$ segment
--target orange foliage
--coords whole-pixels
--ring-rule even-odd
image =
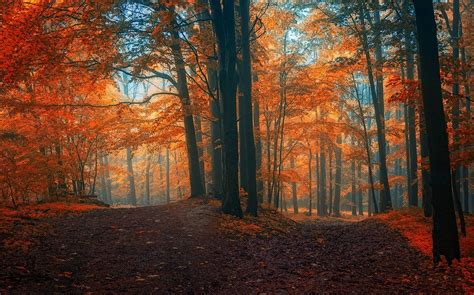
[[[238,218],[228,215],[222,215],[220,226],[223,231],[234,236],[242,237],[247,236],[262,236],[269,237],[269,236],[287,233],[295,227],[296,223],[280,214],[276,210],[268,208],[261,208],[257,218],[246,215],[244,218]],[[215,200],[213,204],[217,206],[217,202]]]
[[[376,215],[374,218],[387,224],[392,228],[400,232],[405,237],[406,237],[410,245],[425,255],[430,257],[432,253],[431,218],[424,217],[421,209],[415,208],[404,208],[404,209],[383,214]],[[469,281],[474,283],[474,216],[466,216],[466,228],[467,234],[466,238],[460,235],[461,259],[461,263],[459,263],[460,270],[465,278]],[[465,287],[467,291],[472,290],[472,287],[466,286]]]
[[[83,212],[97,209],[101,209],[105,208],[98,205],[92,204],[71,203],[61,202],[54,202],[52,203],[44,203],[19,207],[18,209],[4,208],[0,208],[0,218],[23,218],[32,219],[52,217],[66,213]]]
[[[400,210],[394,211],[384,214],[376,215],[376,218],[386,223],[391,227],[401,232],[408,240],[412,246],[426,255],[431,256],[432,252],[431,229],[431,218],[424,217],[421,209],[413,208],[405,208]],[[474,216],[465,216],[466,224],[467,236],[465,237],[460,236],[461,253],[462,257],[469,257],[474,258]]]
[[[401,234],[407,238],[411,246],[417,249],[424,254],[431,257],[432,251],[431,229],[430,218],[425,218],[422,213],[421,210],[413,208],[405,208],[401,210],[394,211],[384,214],[376,215],[376,219],[380,220],[388,224],[392,228],[401,232]]]
[[[38,224],[32,223],[31,220],[54,217],[65,214],[72,214],[104,208],[94,204],[71,203],[63,202],[57,202],[53,203],[45,203],[18,207],[17,209],[5,208],[0,208],[0,235],[5,235],[6,237],[3,241],[5,247],[12,249],[18,249],[26,253],[35,242],[36,238],[41,236],[47,234],[48,226],[42,223]]]

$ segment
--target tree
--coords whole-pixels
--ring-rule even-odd
[[[144,183],[144,198],[143,203],[146,205],[150,205],[151,201],[151,193],[150,189],[151,177],[151,172],[150,168],[151,164],[151,156],[146,154],[145,178]]]
[[[239,173],[246,175],[246,187],[248,194],[247,213],[257,217],[258,198],[257,200],[257,174],[256,153],[253,128],[252,95],[252,79],[251,64],[250,41],[250,0],[240,0],[240,16],[241,32],[242,54],[242,63],[240,75],[240,88],[242,92],[241,100],[244,100],[241,104],[240,119],[243,127],[240,131],[245,139],[245,154],[241,154],[241,160],[246,162],[245,166],[246,170]]]
[[[409,165],[408,170],[408,183],[409,205],[410,206],[418,207],[418,191],[417,168],[416,128],[415,123],[415,107],[413,103],[409,103],[406,107],[406,122],[408,126],[407,131],[408,139],[406,143],[408,147],[408,161]],[[405,40],[406,62],[406,79],[410,82],[414,80],[414,66],[415,64],[413,56],[413,50],[411,32],[406,28],[404,34]],[[403,1],[404,8],[406,13],[409,15],[408,0]]]
[[[431,0],[414,1],[416,19],[417,35],[420,60],[420,75],[428,144],[431,176],[433,213],[433,258],[435,263],[439,262],[442,255],[446,257],[449,265],[453,259],[460,260],[460,252],[456,220],[454,209],[449,149],[448,145],[447,126],[442,101],[440,72],[436,23],[435,21],[433,4]]]
[[[168,147],[166,150],[166,203],[169,204],[171,199],[170,194],[170,151]]]
[[[223,193],[222,151],[222,145],[221,130],[222,116],[219,104],[219,93],[217,90],[217,79],[216,62],[214,57],[216,49],[215,38],[212,31],[209,20],[211,19],[208,1],[202,0],[197,2],[196,9],[200,30],[206,38],[204,41],[210,45],[206,49],[206,57],[205,64],[207,76],[206,86],[209,92],[210,101],[209,102],[209,108],[212,118],[210,121],[210,130],[211,128],[209,151],[212,169],[211,173],[212,185],[212,193],[215,198],[222,199]]]
[[[137,204],[136,190],[135,185],[135,179],[133,167],[133,156],[132,149],[128,146],[126,150],[127,164],[127,169],[129,185],[129,191],[127,196],[127,200],[128,204],[135,205]]]
[[[320,191],[321,193],[319,197],[320,204],[319,209],[320,207],[320,211],[318,212],[320,216],[327,216],[327,206],[326,197],[327,193],[326,186],[326,173],[327,169],[326,164],[325,145],[323,144],[321,145],[320,158]]]
[[[385,126],[383,99],[383,78],[381,72],[381,45],[378,37],[377,39],[376,50],[376,80],[375,82],[373,71],[372,59],[370,55],[369,46],[365,24],[365,12],[362,3],[358,4],[360,23],[362,26],[362,30],[358,33],[364,50],[367,66],[367,70],[372,98],[374,106],[375,118],[377,129],[377,137],[380,166],[380,178],[383,186],[380,201],[380,211],[383,212],[392,208],[391,202],[390,191],[386,161],[386,149]],[[379,11],[376,9],[375,16],[375,22],[379,24],[380,20]]]
[[[337,142],[338,146],[336,146],[335,151],[336,170],[335,181],[335,193],[333,209],[333,214],[336,216],[340,216],[340,198],[342,182],[342,154],[341,147],[339,146],[342,142],[342,136],[338,134],[337,138]]]
[[[222,6],[219,0],[211,0],[210,5],[213,22],[214,31],[216,36],[218,52],[218,66],[219,88],[222,98],[223,137],[224,165],[224,183],[225,191],[222,208],[223,212],[229,214],[242,217],[242,211],[240,203],[238,173],[238,142],[236,100],[236,46],[235,29],[234,6],[233,1],[228,0],[224,0]]]
[[[175,13],[172,13],[173,20],[170,25],[170,33],[172,37],[171,49],[176,69],[177,77],[177,87],[179,95],[183,105],[184,121],[186,141],[186,145],[188,153],[188,162],[191,193],[191,197],[204,196],[204,186],[201,173],[201,165],[199,159],[199,155],[194,122],[192,113],[187,80],[187,76],[185,68],[185,63],[180,44],[179,32],[176,30],[177,25]]]
[[[293,210],[294,214],[298,214],[299,210],[298,206],[297,189],[297,185],[295,181],[291,182],[291,190],[292,194]],[[291,157],[290,160],[290,168],[293,169],[295,168],[295,161],[294,157]]]

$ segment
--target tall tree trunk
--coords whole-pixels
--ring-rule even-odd
[[[370,187],[367,192],[368,196],[368,216],[372,216],[373,214],[373,198],[371,197],[372,195],[372,190]],[[371,179],[369,172],[368,175],[368,181],[370,185],[370,177]],[[373,196],[375,197],[375,193]]]
[[[250,42],[250,4],[249,0],[240,0],[241,35],[242,47],[242,64],[240,76],[242,94],[241,98],[243,101],[241,104],[243,108],[240,118],[243,123],[242,125],[245,138],[246,166],[246,181],[248,196],[247,213],[257,217],[258,200],[257,195],[257,172],[256,153],[254,137],[252,103],[252,76],[251,65]]]
[[[214,29],[217,39],[219,71],[218,69],[219,83],[219,89],[222,96],[222,104],[223,110],[222,114],[224,135],[224,155],[225,177],[225,193],[222,208],[224,213],[242,217],[242,210],[240,204],[238,166],[238,142],[237,121],[236,98],[236,44],[235,31],[234,2],[231,0],[223,0],[223,7],[220,0],[210,0],[211,11]]]
[[[369,122],[369,126],[367,127],[361,101],[362,97],[359,94],[358,88],[355,79],[354,75],[352,73],[352,79],[354,87],[356,94],[357,103],[359,112],[359,116],[363,127],[364,135],[364,142],[366,153],[367,159],[368,175],[370,187],[370,192],[368,192],[368,215],[371,216],[373,210],[377,215],[378,211],[378,208],[375,195],[374,179],[373,175],[372,166],[371,148],[370,150],[371,141],[368,132],[368,128],[370,128],[370,120]]]
[[[286,115],[286,73],[283,72],[283,80],[282,84],[283,86],[281,90],[282,96],[282,104],[280,112],[280,116],[281,120],[279,120],[279,124],[276,124],[280,127],[278,131],[279,135],[277,138],[279,141],[279,146],[277,143],[278,151],[278,159],[277,174],[276,178],[278,184],[276,193],[277,199],[280,194],[280,190],[282,187],[281,177],[281,173],[284,163],[283,153],[284,149],[284,131]],[[282,205],[284,204],[279,203]]]
[[[431,179],[429,167],[428,141],[426,131],[426,127],[425,120],[423,114],[423,108],[420,107],[420,113],[419,111],[420,119],[420,126],[419,130],[420,136],[421,156],[422,160],[422,184],[423,188],[422,193],[422,205],[425,217],[432,217],[432,202]]]
[[[352,215],[355,216],[357,215],[357,209],[356,190],[356,168],[355,161],[353,158],[351,161],[351,203]],[[352,142],[353,143],[354,143],[353,139]]]
[[[466,118],[471,118],[471,106],[470,89],[467,74],[465,69],[467,68],[466,50],[464,45],[461,49],[461,58],[463,71],[462,72],[464,82],[464,86],[465,106]],[[463,189],[465,209],[466,207],[469,213],[470,212],[469,203],[470,196],[469,181],[470,176],[469,175],[469,165],[463,165],[462,169]],[[462,37],[462,25],[460,25],[460,34]]]
[[[326,180],[326,162],[325,147],[323,143],[321,144],[320,161],[320,166],[321,170],[320,175],[320,182],[321,188],[320,193],[321,191],[320,200],[320,216],[327,216],[327,202],[326,197],[327,199]]]
[[[255,145],[256,151],[256,159],[257,181],[257,193],[259,204],[263,204],[263,195],[264,185],[262,175],[262,146],[260,126],[260,109],[258,101],[254,101],[254,126],[256,141]]]
[[[272,159],[273,157],[273,162],[271,174],[271,189],[270,187],[271,196],[273,197],[273,201],[275,208],[279,208],[279,202],[278,193],[276,193],[277,189],[277,184],[275,184],[279,181],[277,180],[276,175],[278,168],[277,162],[278,156],[278,142],[280,125],[279,120],[281,112],[282,111],[278,111],[278,116],[275,120],[274,125],[273,148],[273,152]],[[282,107],[282,99],[280,95],[280,102],[279,109],[283,108]]]
[[[200,116],[196,115],[192,117],[194,117],[194,122],[196,129],[196,141],[198,150],[199,164],[201,180],[203,189],[203,194],[201,195],[206,195],[206,186],[205,169],[204,152],[203,135],[202,126],[202,122]]]
[[[271,122],[269,118],[266,118],[265,127],[266,127],[265,132],[266,130],[266,156],[267,182],[267,197],[268,203],[270,206],[272,202],[272,198],[273,178],[269,176],[272,175],[271,158],[271,149],[270,144],[271,146],[270,133],[270,126]]]
[[[312,153],[310,145],[309,147],[308,168],[308,182],[309,198],[308,209],[308,213],[311,217],[313,204],[312,195]]]
[[[342,153],[340,145],[342,144],[342,137],[341,135],[337,135],[336,141],[337,145],[335,149],[336,172],[335,179],[335,192],[333,208],[333,212],[334,216],[340,216],[340,196],[342,184]]]
[[[444,113],[442,99],[437,34],[432,0],[414,1],[420,58],[420,74],[427,135],[431,175],[433,214],[433,258],[435,263],[439,263],[441,255],[445,256],[449,264],[454,259],[460,260],[460,252],[457,228],[454,209],[451,177],[449,149],[448,145],[447,126]]]
[[[283,60],[280,65],[279,80],[279,102],[277,114],[274,121],[274,126],[273,149],[274,152],[273,157],[273,162],[272,179],[270,192],[274,193],[274,204],[277,209],[279,205],[279,178],[281,170],[282,161],[283,141],[284,127],[286,111],[286,78],[287,74],[285,70],[286,64],[287,45],[288,33],[288,29],[285,33],[283,41],[283,50],[284,56]],[[279,161],[277,165],[277,160]]]
[[[357,169],[357,195],[358,207],[359,215],[364,215],[363,211],[363,195],[360,182],[362,178],[361,164],[359,161]]]
[[[293,205],[293,210],[295,214],[297,214],[299,213],[297,193],[297,185],[295,181],[291,182],[292,197]],[[293,156],[290,159],[290,165],[291,169],[295,169],[295,160]]]
[[[331,215],[332,213],[333,205],[333,168],[332,153],[332,149],[331,146],[328,150],[329,162],[329,171],[328,169],[329,175],[329,191],[328,210],[328,214]]]
[[[370,87],[374,108],[377,130],[377,137],[380,167],[380,180],[383,186],[380,201],[380,211],[384,212],[392,208],[391,202],[390,191],[386,161],[386,147],[383,96],[382,56],[381,45],[379,38],[377,38],[376,43],[375,55],[376,63],[376,83],[373,74],[373,67],[371,59],[365,23],[365,19],[363,7],[359,3],[359,14],[362,27],[362,31],[360,35],[365,54],[367,65],[367,69]],[[375,16],[375,22],[376,24],[380,23],[380,18],[379,11],[376,9]]]
[[[144,204],[146,205],[150,205],[150,185],[151,179],[150,181],[151,167],[151,156],[149,155],[148,154],[146,158],[145,177],[145,193],[144,198],[145,196]]]
[[[157,162],[159,169],[159,173],[158,190],[157,188],[159,199],[160,197],[160,203],[165,197],[165,183],[164,183],[166,180],[164,169],[165,171],[165,160],[161,153],[161,150],[159,150],[158,154],[158,158]]]
[[[410,200],[410,196],[411,192],[410,188],[412,181],[411,179],[412,175],[409,171],[410,167],[410,144],[409,135],[408,106],[408,102],[403,105],[403,111],[404,131],[405,153],[406,181],[406,185],[408,196],[408,200]],[[404,62],[402,57],[400,61],[401,67],[401,76],[402,82],[406,82]],[[403,200],[404,190],[402,185],[400,194],[401,194],[399,202],[399,208],[403,208],[404,198]],[[406,14],[409,11],[405,8]],[[402,170],[400,167],[400,172],[402,175]],[[419,67],[418,70],[419,72]],[[421,137],[420,140],[421,142]]]
[[[180,173],[178,162],[178,155],[176,150],[175,149],[173,154],[174,162],[174,166],[175,176],[177,180],[177,184],[176,185],[178,193],[177,194],[177,199],[180,200],[182,199],[183,195],[183,191],[181,186],[181,182]],[[183,190],[186,192],[186,189]]]
[[[108,203],[107,189],[106,185],[104,164],[103,157],[99,155],[99,164],[102,169],[101,170],[99,181],[100,181],[100,198],[103,202]]]
[[[240,186],[244,191],[248,192],[248,179],[249,181],[248,172],[248,167],[247,144],[247,140],[245,124],[245,119],[243,119],[245,111],[245,100],[242,88],[242,82],[243,81],[239,80],[239,89],[238,93],[240,94],[238,100],[239,108],[238,106],[239,116],[238,122],[239,130],[239,168],[240,182]],[[242,62],[238,62],[239,75],[242,70]]]
[[[166,148],[166,203],[169,204],[170,202],[170,152],[169,148]]]
[[[129,186],[129,190],[128,194],[127,199],[128,204],[135,205],[137,204],[136,195],[135,181],[134,177],[133,164],[133,158],[132,149],[128,146],[126,150],[127,158],[127,167]]]
[[[316,184],[317,188],[316,199],[316,203],[317,215],[320,216],[321,214],[321,187],[320,168],[320,154],[316,153]]]
[[[432,194],[429,158],[428,145],[428,140],[426,130],[426,125],[423,111],[424,109],[423,105],[423,101],[421,97],[421,90],[419,94],[418,109],[417,109],[419,120],[419,129],[420,149],[421,163],[422,185],[422,206],[424,213],[424,217],[432,217]],[[416,61],[418,76],[418,80],[419,82],[420,64],[419,55]]]
[[[63,196],[66,194],[67,190],[66,178],[64,172],[62,156],[62,150],[61,146],[58,142],[56,145],[55,143],[55,150],[57,157],[57,163],[59,167],[57,174],[58,182],[58,187],[57,185],[58,190],[57,193],[59,196]]]
[[[193,119],[192,109],[189,93],[184,59],[182,53],[179,34],[177,30],[177,25],[176,20],[173,20],[171,24],[171,33],[173,41],[172,42],[171,48],[176,69],[177,77],[177,86],[183,109],[184,116],[185,138],[188,157],[188,163],[190,186],[190,196],[192,197],[203,196],[205,192],[202,180],[199,158],[198,146],[197,143],[195,127]]]
[[[401,208],[401,201],[402,197],[401,184],[397,182],[395,185],[394,192],[395,196],[394,200],[395,200],[394,206],[397,210]],[[394,162],[394,173],[397,177],[401,177],[402,176],[401,167],[401,157],[397,157]],[[397,107],[396,116],[396,118],[397,122],[401,122],[402,116],[402,109],[404,106],[402,103],[401,105]],[[401,148],[401,144],[397,144],[396,147],[397,152],[399,152]],[[402,74],[402,78],[403,76],[403,65],[401,70]]]
[[[452,60],[453,64],[453,78],[452,93],[454,101],[452,119],[452,124],[454,135],[454,143],[453,152],[455,153],[459,152],[459,138],[458,134],[459,124],[460,107],[459,98],[460,92],[459,77],[458,73],[459,69],[459,63],[460,53],[459,49],[460,29],[460,15],[459,0],[453,0],[453,4],[452,8],[453,10],[452,31],[451,40],[453,52]],[[456,194],[456,198],[459,199],[460,186],[461,176],[461,166],[457,163],[452,174],[454,186],[454,191]],[[459,210],[463,210],[460,207]]]
[[[110,177],[110,173],[108,156],[106,153],[104,156],[105,175],[106,184],[107,198],[108,203],[111,204],[113,203],[112,192],[112,182]]]
[[[212,174],[213,195],[218,199],[223,199],[223,169],[222,165],[223,161],[222,150],[221,120],[221,115],[219,109],[219,102],[213,99],[210,103],[211,113],[213,117],[211,124],[211,143],[212,151],[211,155],[212,167]]]
[[[411,195],[412,192],[411,187],[412,182],[413,184],[412,177],[413,176],[410,172],[411,162],[410,153],[410,149],[409,128],[409,122],[408,105],[405,105],[404,110],[405,127],[404,131],[405,139],[405,143],[406,165],[406,173],[407,177],[406,190],[408,194],[408,204],[412,198]]]
[[[375,40],[375,60],[376,76],[376,96],[373,97],[377,102],[379,106],[378,115],[376,110],[376,117],[380,117],[378,121],[376,119],[378,139],[379,142],[380,180],[383,185],[382,192],[381,190],[380,207],[381,211],[391,210],[392,209],[390,189],[388,178],[388,170],[386,162],[387,144],[385,136],[385,119],[384,96],[383,60],[382,44],[381,39],[381,30],[378,31]],[[379,26],[381,23],[379,5],[379,0],[374,0],[376,8],[374,15],[375,26]]]
[[[213,37],[209,40],[212,49],[205,63],[208,83],[208,91],[211,93],[209,107],[212,118],[210,121],[211,137],[209,148],[209,153],[211,160],[212,169],[211,170],[211,177],[212,181],[211,191],[214,197],[219,199],[223,199],[223,188],[222,179],[223,175],[222,166],[222,152],[221,129],[221,115],[219,105],[219,93],[217,90],[217,78],[216,63],[212,55],[215,55],[215,41]],[[210,18],[209,7],[208,1],[202,0],[198,0],[198,6],[200,9],[198,13],[199,24],[200,30],[205,31],[211,29],[211,28],[207,22]]]
[[[200,173],[203,191],[202,196],[204,196],[204,199],[207,203],[207,192],[208,186],[206,180],[205,162],[204,151],[205,147],[204,145],[202,120],[200,115],[193,115],[193,120],[195,128],[195,134],[198,153]],[[196,74],[196,65],[192,64],[189,65],[190,71],[190,76],[195,78]],[[202,23],[202,19],[200,22]]]
[[[98,172],[98,151],[99,150],[95,149],[94,167],[94,168],[92,184],[90,186],[90,193],[91,195],[95,195],[96,188],[96,184]],[[56,186],[55,189],[55,193],[57,196],[56,191]]]
[[[407,167],[410,181],[408,184],[409,206],[418,207],[418,194],[417,165],[417,157],[416,134],[415,111],[415,105],[414,102],[407,104],[407,114],[408,116],[406,121],[408,125],[408,151],[409,167]],[[413,50],[411,32],[407,29],[405,29],[405,39],[406,61],[406,77],[409,82],[414,82],[415,75],[414,74],[415,67],[414,66]],[[403,1],[405,6],[408,11],[408,0]]]

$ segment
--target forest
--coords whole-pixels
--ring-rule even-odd
[[[474,32],[474,2],[467,0],[362,0],[347,1],[233,0],[0,0],[0,294],[46,293],[335,294],[439,293],[458,294],[474,292],[474,119],[471,108],[473,82]]]

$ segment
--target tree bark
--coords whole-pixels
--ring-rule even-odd
[[[433,258],[435,263],[439,262],[442,255],[446,257],[449,265],[454,258],[460,260],[460,252],[457,228],[453,202],[453,198],[447,130],[442,98],[437,35],[433,4],[431,0],[414,1],[420,60],[420,74],[427,135],[431,175],[433,214]]]
[[[352,75],[352,78],[356,95],[357,103],[359,112],[359,116],[361,121],[364,133],[364,142],[367,158],[368,175],[370,187],[368,194],[368,215],[371,216],[373,210],[377,215],[378,211],[378,208],[375,195],[374,180],[372,168],[372,161],[370,145],[371,145],[370,140],[368,133],[368,128],[366,123],[364,114],[362,106],[361,97],[358,90],[354,75]],[[369,122],[369,129],[370,127],[370,120]]]
[[[221,115],[219,107],[219,93],[217,90],[217,78],[216,63],[212,55],[215,55],[215,41],[213,37],[209,42],[212,50],[205,62],[206,72],[207,76],[208,90],[210,93],[210,99],[209,108],[212,118],[210,121],[210,140],[208,149],[211,160],[211,183],[212,183],[210,191],[215,198],[219,199],[223,199],[223,190],[222,177],[223,173],[222,168],[222,152],[221,129]],[[209,3],[205,0],[198,0],[198,6],[197,17],[199,21],[200,30],[204,31],[212,29],[207,21],[211,18],[209,11]]]
[[[454,141],[453,152],[455,153],[459,152],[459,137],[457,133],[459,128],[459,122],[460,108],[459,97],[460,93],[459,76],[458,74],[459,68],[460,50],[459,52],[460,26],[460,17],[459,0],[453,0],[453,4],[452,8],[453,10],[452,31],[451,40],[453,52],[452,58],[453,66],[453,78],[452,93],[454,102],[453,103],[452,124],[454,135]],[[454,191],[456,194],[456,198],[459,199],[460,186],[461,176],[461,169],[460,165],[456,163],[454,170],[452,174],[454,186]],[[463,210],[460,207],[459,210]]]
[[[169,148],[166,148],[166,203],[169,204],[170,202],[170,152]]]
[[[412,191],[411,188],[411,184],[413,183],[412,179],[412,175],[410,172],[411,162],[410,153],[410,149],[409,128],[409,122],[408,117],[409,119],[408,110],[408,105],[404,105],[404,119],[405,127],[404,132],[405,140],[405,144],[406,166],[406,174],[407,178],[406,189],[408,196],[408,205],[412,197],[411,196]]]
[[[100,180],[99,178],[100,184],[100,199],[106,203],[108,203],[107,189],[106,185],[104,163],[103,158],[99,153],[99,164],[102,169],[101,173],[100,174]]]
[[[295,181],[291,182],[292,198],[293,204],[294,214],[298,214],[299,213],[297,193],[297,185]],[[293,156],[290,159],[290,165],[291,169],[294,169],[295,167],[295,160]]]
[[[258,201],[257,194],[257,172],[256,153],[254,137],[252,103],[252,73],[251,64],[250,41],[250,4],[249,0],[240,0],[241,36],[242,48],[242,64],[240,76],[240,82],[242,94],[241,99],[243,100],[241,104],[242,108],[240,119],[242,121],[242,125],[245,139],[245,146],[246,158],[245,156],[246,165],[245,169],[247,169],[245,178],[247,187],[248,199],[246,212],[254,216],[257,216]]]
[[[308,211],[308,215],[311,216],[312,212],[313,203],[312,196],[312,154],[311,147],[309,147],[308,167],[308,182],[309,196]]]
[[[110,176],[109,162],[107,153],[104,156],[105,175],[106,186],[107,196],[108,203],[111,204],[113,203],[112,194],[112,184]]]
[[[362,177],[361,165],[360,161],[358,164],[357,173],[357,191],[358,199],[357,197],[358,205],[358,209],[359,213],[358,214],[362,216],[363,214],[364,216],[363,200],[363,195],[362,191],[360,187],[360,181]]]
[[[333,165],[332,154],[332,150],[331,146],[328,150],[329,164],[329,171],[328,169],[329,177],[329,194],[328,207],[327,205],[328,210],[328,214],[331,215],[332,214],[333,206],[333,171]]]
[[[432,202],[431,179],[429,167],[428,141],[426,131],[426,127],[425,120],[423,116],[423,108],[420,107],[420,113],[419,111],[420,119],[420,144],[421,148],[422,168],[421,166],[422,172],[422,184],[423,188],[422,193],[422,205],[425,217],[432,217]]]
[[[470,88],[466,71],[467,63],[466,52],[465,45],[461,49],[461,58],[463,71],[462,72],[464,83],[465,108],[467,118],[471,118],[471,107]],[[470,201],[469,176],[469,166],[465,164],[462,168],[463,189],[465,209],[466,207],[468,212],[472,212],[469,205]],[[462,37],[462,23],[460,26],[460,34]]]
[[[262,175],[262,146],[260,126],[260,109],[258,101],[254,101],[254,126],[256,142],[255,146],[256,150],[256,159],[257,181],[257,193],[259,204],[263,204],[263,197],[264,185]]]
[[[128,146],[126,150],[127,158],[127,168],[129,184],[129,190],[128,194],[127,199],[128,204],[134,205],[138,204],[136,202],[136,192],[134,175],[133,166],[133,158],[132,149]]]
[[[340,197],[342,182],[342,153],[340,145],[342,144],[342,137],[341,135],[337,135],[336,141],[337,145],[335,149],[336,172],[335,179],[335,192],[333,208],[333,212],[334,216],[340,216]]]
[[[280,65],[279,78],[279,102],[277,114],[275,117],[274,123],[273,152],[274,150],[273,159],[272,179],[270,191],[273,196],[275,208],[279,208],[279,193],[280,183],[279,178],[281,170],[282,162],[283,140],[286,111],[286,78],[287,74],[285,69],[287,54],[287,49],[288,29],[285,33],[283,40],[283,48],[284,58]]]
[[[265,126],[266,136],[266,154],[267,162],[266,160],[267,178],[267,196],[268,204],[271,205],[272,201],[272,197],[273,177],[270,177],[271,174],[272,176],[271,157],[271,149],[270,144],[271,146],[270,137],[270,126],[271,122],[269,118],[266,118]]]
[[[351,203],[352,215],[355,216],[357,215],[357,209],[356,190],[356,172],[355,161],[353,158],[351,161]],[[354,145],[354,141],[352,139],[352,141]]]
[[[201,118],[197,115],[194,115],[194,122],[196,130],[196,142],[198,151],[199,163],[200,173],[203,190],[203,194],[201,195],[206,195],[206,182],[205,171],[204,152],[203,135]]]
[[[222,114],[224,135],[223,133],[224,142],[225,192],[222,208],[224,213],[242,217],[242,210],[240,204],[238,170],[238,143],[236,97],[236,46],[235,29],[234,2],[230,0],[223,0],[223,7],[219,0],[210,0],[211,13],[213,21],[214,30],[217,38],[218,56],[218,60],[219,68],[218,72],[219,80],[219,90],[222,95],[222,104],[223,110]]]
[[[213,99],[210,103],[211,113],[213,117],[211,124],[211,142],[212,151],[211,155],[212,167],[212,173],[213,195],[218,199],[223,199],[223,166],[222,145],[221,122],[221,115],[219,109],[219,102]]]
[[[361,4],[359,4],[359,14],[362,27],[362,31],[360,35],[366,59],[369,82],[373,101],[377,130],[377,137],[380,167],[380,179],[383,186],[380,201],[380,211],[383,212],[392,209],[386,161],[386,147],[384,114],[383,101],[383,86],[381,46],[379,38],[377,38],[376,43],[375,58],[376,56],[376,83],[373,74],[373,67],[370,54],[368,40],[365,25],[365,20],[363,8]],[[380,23],[380,16],[378,10],[375,11],[375,23]]]
[[[321,188],[320,193],[321,191],[320,198],[320,216],[327,216],[327,199],[326,178],[326,162],[325,147],[322,143],[321,147],[320,158],[320,182]]]
[[[201,173],[195,127],[193,119],[192,109],[189,93],[184,59],[182,53],[179,34],[175,27],[177,27],[176,20],[172,20],[170,32],[172,36],[172,41],[171,48],[176,69],[177,79],[177,86],[183,109],[184,116],[185,138],[188,157],[188,163],[190,186],[190,197],[204,196],[204,190]]]
[[[145,193],[144,198],[145,196],[144,204],[148,206],[149,205],[151,200],[150,197],[150,185],[151,179],[150,175],[151,173],[150,169],[151,163],[151,156],[149,155],[148,154],[146,158],[145,177]]]
[[[431,182],[428,146],[428,140],[426,132],[426,125],[423,111],[424,111],[423,101],[421,97],[421,89],[419,94],[418,109],[417,109],[419,120],[419,129],[420,151],[421,162],[422,186],[422,206],[425,217],[432,217],[432,199]],[[417,78],[419,82],[420,64],[419,55],[416,60],[418,76]]]
[[[415,107],[414,103],[408,103],[407,108],[407,116],[406,122],[408,125],[407,131],[408,139],[408,159],[409,167],[407,167],[409,176],[408,190],[409,200],[409,206],[418,207],[418,199],[417,158],[416,130],[415,115]],[[414,82],[414,72],[415,68],[414,64],[412,40],[409,30],[405,28],[405,40],[406,62],[406,78],[408,82]],[[405,9],[408,10],[408,0],[404,0]]]
[[[321,214],[321,187],[320,168],[320,154],[316,153],[316,187],[316,203],[317,215],[320,216]]]
[[[248,169],[247,140],[245,124],[245,119],[243,119],[245,111],[246,106],[245,105],[245,100],[242,88],[242,82],[243,81],[239,80],[239,100],[238,98],[239,110],[238,108],[239,116],[238,122],[239,130],[239,163],[240,187],[246,192],[248,192]],[[242,62],[240,61],[238,66],[239,74],[242,72]]]

